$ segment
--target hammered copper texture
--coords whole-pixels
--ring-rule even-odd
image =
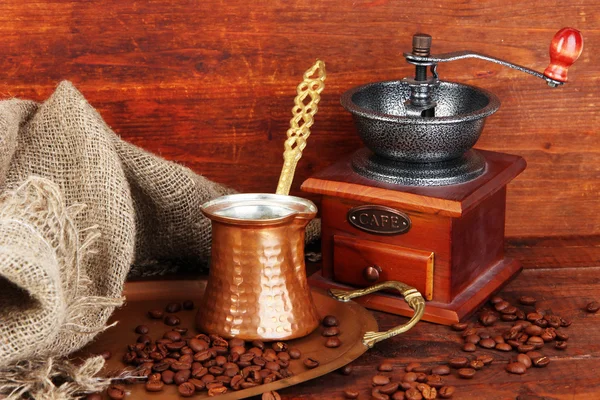
[[[204,331],[218,334],[228,338],[237,337],[247,340],[281,340],[301,337],[309,334],[319,325],[319,319],[306,278],[304,258],[304,229],[309,220],[305,218],[297,218],[284,223],[280,222],[272,226],[242,226],[213,220],[212,254],[209,281],[196,319],[198,328]]]

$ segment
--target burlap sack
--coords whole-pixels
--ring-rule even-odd
[[[121,294],[124,282],[132,263],[143,264],[150,260],[189,259],[206,262],[210,249],[210,222],[200,213],[200,205],[206,201],[233,191],[208,180],[177,164],[166,161],[121,140],[69,82],[63,82],[49,99],[41,105],[30,101],[12,100],[0,102],[0,263],[0,393],[9,394],[9,398],[19,398],[25,393],[37,399],[73,399],[79,392],[99,390],[105,382],[92,377],[104,365],[101,358],[90,359],[83,366],[75,367],[61,358],[85,345],[106,327],[107,318],[122,301]],[[308,241],[319,235],[318,225],[313,224],[307,233]],[[56,376],[67,383],[56,386]]]

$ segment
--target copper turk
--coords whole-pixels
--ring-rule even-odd
[[[306,278],[304,255],[305,226],[316,216],[317,208],[312,202],[298,197],[273,194],[236,194],[218,198],[203,205],[202,212],[212,220],[212,250],[209,280],[196,319],[197,327],[204,332],[215,333],[227,338],[236,337],[246,340],[281,340],[302,337],[312,332],[319,325],[319,319]]]

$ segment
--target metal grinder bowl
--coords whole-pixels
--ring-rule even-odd
[[[467,85],[449,82],[439,82],[438,86],[432,90],[432,100],[437,103],[435,110],[435,117],[412,117],[406,116],[405,102],[410,98],[410,88],[406,82],[397,80],[371,83],[348,90],[341,96],[341,103],[353,116],[359,137],[372,152],[379,156],[396,161],[418,163],[440,162],[460,157],[476,144],[483,129],[486,117],[496,112],[500,105],[499,99],[493,94],[485,90]]]

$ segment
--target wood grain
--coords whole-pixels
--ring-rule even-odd
[[[350,115],[339,106],[340,93],[356,85],[379,80],[400,79],[412,73],[399,54],[410,48],[411,35],[419,30],[433,35],[433,53],[469,49],[501,57],[542,71],[548,63],[548,47],[553,34],[564,26],[573,26],[583,32],[586,47],[580,60],[570,69],[569,84],[553,90],[534,78],[503,67],[474,60],[446,64],[438,68],[442,79],[476,85],[496,93],[504,104],[488,121],[477,147],[524,156],[529,168],[508,187],[507,232],[508,237],[532,237],[600,234],[600,147],[598,99],[599,70],[600,4],[596,1],[446,0],[430,4],[419,1],[357,0],[288,1],[276,0],[265,2],[194,0],[139,2],[97,1],[6,0],[0,3],[0,65],[3,75],[0,92],[3,97],[22,97],[41,101],[49,96],[60,80],[72,80],[116,132],[129,141],[244,192],[274,192],[281,166],[284,140],[296,86],[304,70],[320,57],[327,63],[328,77],[310,143],[299,165],[292,194],[298,194],[301,181],[362,146],[354,131]]]

